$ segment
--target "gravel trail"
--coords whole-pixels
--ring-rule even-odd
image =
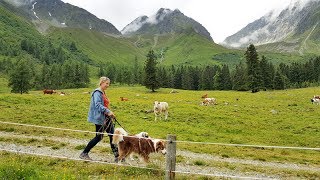
[[[258,172],[242,172],[235,170],[222,167],[202,166],[196,166],[192,162],[201,160],[206,162],[207,161],[229,163],[235,165],[235,164],[250,165],[258,167],[266,167],[287,170],[302,171],[306,171],[314,173],[320,173],[320,166],[313,166],[291,163],[286,163],[266,162],[254,160],[249,160],[233,158],[224,158],[207,154],[202,154],[185,151],[177,150],[176,154],[183,157],[186,161],[182,163],[176,163],[176,169],[177,173],[188,174],[208,175],[218,177],[242,179],[244,178],[253,179],[283,179],[278,175],[269,175]],[[18,144],[10,142],[0,141],[0,148],[2,151],[19,152],[17,153],[32,154],[46,156],[53,156],[59,158],[63,158],[76,160],[80,160],[79,157],[81,150],[77,150],[73,147],[80,145],[86,145],[89,139],[80,139],[57,137],[36,136],[16,134],[11,132],[6,132],[0,131],[0,137],[4,138],[23,139],[50,140],[59,143],[65,143],[66,146],[56,149],[44,146],[30,146]],[[93,152],[89,155],[96,162],[113,163],[113,156],[110,154]],[[165,170],[165,158],[158,154],[151,154],[151,162],[156,164]],[[141,167],[147,166],[137,160],[128,160],[122,165],[129,165]],[[98,143],[97,147],[109,148],[109,143],[107,141]]]

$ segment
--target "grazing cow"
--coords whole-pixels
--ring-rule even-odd
[[[163,112],[165,116],[165,120],[167,120],[168,114],[168,109],[169,107],[167,102],[161,102],[155,101],[154,103],[154,107],[155,121],[156,121],[158,116],[160,116],[160,121],[161,119],[161,115]]]
[[[178,91],[173,89],[173,90],[170,91],[170,93],[178,93]]]
[[[205,98],[201,104],[202,105],[208,106],[209,105],[215,105],[216,103],[216,99],[214,98]]]
[[[319,99],[320,99],[320,95],[314,95],[314,98]]]
[[[128,98],[120,97],[121,101],[128,101]]]
[[[204,96],[203,94],[201,98],[208,98],[208,94],[204,94]]]
[[[57,92],[54,90],[46,89],[42,91],[44,92],[42,93],[47,94],[52,94]]]
[[[319,105],[320,103],[320,99],[319,98],[315,98],[315,97],[311,99],[312,104],[316,104]]]

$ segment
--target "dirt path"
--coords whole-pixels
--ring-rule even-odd
[[[140,47],[138,45],[139,41],[140,43],[141,37],[139,34],[137,41],[134,42],[135,47]]]
[[[307,43],[306,43],[309,38],[317,26],[319,24],[317,23],[313,28],[306,38],[304,40],[299,50],[299,54],[302,55],[304,54],[303,50],[305,49],[306,51],[307,47]]]
[[[202,154],[178,150],[177,155],[183,157],[187,161],[182,163],[177,163],[176,167],[176,171],[184,174],[188,173],[201,175],[210,174],[210,176],[234,178],[248,178],[277,179],[282,177],[275,175],[267,175],[260,172],[256,172],[252,171],[248,172],[242,172],[235,170],[233,170],[223,167],[199,166],[193,165],[193,162],[201,160],[206,161],[229,163],[234,165],[236,164],[249,165],[257,167],[264,167],[288,170],[298,170],[319,173],[320,171],[320,167],[319,167],[290,163],[284,163],[264,162],[260,161],[231,158],[223,158],[206,154]],[[36,154],[44,156],[53,156],[59,158],[64,158],[76,160],[80,160],[78,157],[82,150],[77,150],[73,147],[80,145],[85,145],[90,139],[77,139],[56,137],[36,136],[31,136],[16,134],[9,132],[4,132],[0,131],[0,137],[4,138],[21,139],[25,139],[48,140],[66,144],[66,146],[54,150],[52,147],[38,146],[30,146],[1,141],[0,144],[0,149],[6,151],[23,153],[28,154]],[[110,154],[105,154],[94,152],[89,154],[97,163],[101,162],[108,163],[113,163],[113,156]],[[164,158],[159,154],[153,154],[151,157],[151,162],[156,164],[165,169]],[[141,163],[137,160],[132,161],[127,159],[126,165],[142,167],[146,165]],[[108,142],[100,142],[96,147],[109,147]]]

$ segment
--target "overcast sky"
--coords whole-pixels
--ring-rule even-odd
[[[150,16],[156,13],[159,8],[168,8],[172,10],[178,9],[187,16],[192,18],[203,25],[210,33],[214,41],[218,43],[223,41],[226,37],[235,33],[244,27],[249,23],[259,18],[269,12],[270,10],[283,8],[289,5],[291,1],[297,1],[295,0],[61,0],[63,1],[82,8],[97,16],[99,18],[104,19],[111,23],[120,31],[128,24],[138,17],[143,15]]]

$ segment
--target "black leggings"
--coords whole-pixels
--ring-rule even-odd
[[[118,151],[118,147],[114,144],[112,143],[112,139],[113,135],[109,135],[114,133],[114,126],[113,122],[109,119],[106,123],[105,127],[104,127],[101,125],[95,124],[96,130],[96,135],[87,145],[83,152],[85,153],[89,153],[90,150],[99,142],[103,139],[104,134],[100,134],[99,132],[103,132],[104,128],[107,133],[111,133],[107,136],[109,136],[109,140],[112,151],[113,152],[115,157],[117,157],[119,156]]]

